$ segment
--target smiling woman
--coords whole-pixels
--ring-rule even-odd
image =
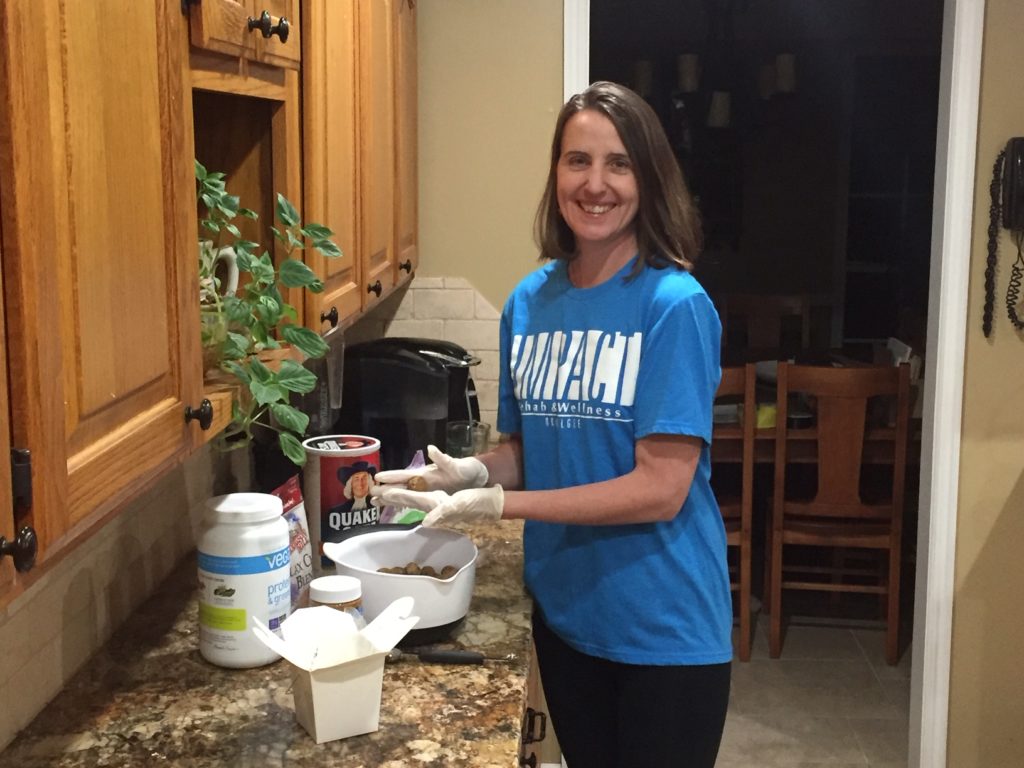
[[[596,768],[629,764],[642,749],[647,766],[713,766],[722,732],[730,685],[731,609],[724,526],[708,482],[711,404],[718,383],[720,324],[712,303],[689,272],[700,248],[700,225],[681,174],[653,111],[635,92],[614,83],[600,81],[569,100],[560,111],[551,144],[548,178],[537,216],[537,237],[546,263],[519,283],[506,303],[501,322],[498,429],[511,438],[482,456],[459,459],[478,467],[470,482],[449,482],[425,468],[428,491],[412,492],[395,476],[373,490],[383,503],[398,502],[427,511],[423,526],[524,518],[525,584],[535,603],[533,627],[541,676],[554,727],[568,763]]]

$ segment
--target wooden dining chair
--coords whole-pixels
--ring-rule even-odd
[[[811,347],[811,310],[809,297],[805,295],[782,295],[726,294],[717,302],[723,327],[722,334],[723,348],[731,349],[741,348],[752,351],[781,353],[786,356]]]
[[[899,658],[901,543],[908,436],[909,374],[908,365],[840,368],[804,366],[780,363],[777,370],[777,403],[774,482],[769,549],[769,656],[777,659],[782,649],[782,594],[787,590],[877,594],[884,599],[886,627],[885,653],[888,664],[896,664]],[[874,570],[852,569],[848,572],[825,565],[792,565],[786,560],[787,547],[794,546],[884,552],[883,566]],[[816,458],[816,488],[800,490],[789,475],[798,465],[791,461],[797,453]],[[892,464],[882,481],[873,473],[871,483],[864,481],[865,451],[869,447],[873,459]],[[800,399],[813,414],[813,424],[797,428],[787,424],[794,403]]]
[[[752,541],[751,537],[754,453],[754,438],[756,422],[755,369],[753,363],[740,366],[723,367],[721,381],[716,394],[716,405],[742,405],[742,414],[738,422],[717,423],[714,428],[713,440],[716,445],[715,455],[724,457],[713,462],[712,482],[727,534],[727,545],[735,554],[734,563],[730,565],[730,584],[734,599],[734,607],[739,619],[738,656],[741,661],[749,661],[752,641],[751,606]],[[736,464],[739,469],[739,487],[735,483],[735,475],[728,475],[734,483],[716,482],[715,464]]]

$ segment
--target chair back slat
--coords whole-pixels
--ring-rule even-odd
[[[909,401],[909,370],[907,366],[872,366],[841,368],[780,363],[778,369],[776,444],[776,501],[786,513],[802,516],[884,519],[892,516],[901,508],[905,472]],[[891,493],[884,503],[864,503],[861,493],[861,479],[868,422],[872,412],[868,405],[873,398],[885,398],[896,403],[894,428],[886,432],[891,441],[894,461]],[[789,504],[785,494],[787,439],[798,435],[799,429],[789,427],[787,423],[791,402],[797,395],[812,404],[816,423],[814,429],[817,452],[817,490],[812,498]]]

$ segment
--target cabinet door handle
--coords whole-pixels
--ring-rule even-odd
[[[537,760],[536,753],[531,752],[529,757],[520,757],[519,764],[520,762],[520,766],[525,766],[529,768],[536,768]]]
[[[195,409],[190,406],[185,407],[184,417],[186,422],[197,420],[201,429],[205,431],[212,425],[213,417],[213,407],[210,400],[204,398],[201,403],[198,409]]]
[[[523,726],[522,740],[524,744],[528,744],[543,741],[546,737],[546,713],[529,708],[527,708]],[[536,727],[539,723],[539,729]]]
[[[412,264],[411,259],[407,259],[406,261],[399,264],[399,269],[411,273],[412,268]]]
[[[252,16],[248,17],[248,31],[259,30],[264,38],[268,39],[276,34],[282,43],[286,42],[288,38],[290,30],[290,25],[288,21],[285,17],[280,17],[278,24],[274,25],[271,15],[267,10],[263,10],[258,19]]]
[[[320,317],[321,323],[328,322],[330,323],[332,328],[337,326],[339,319],[338,311],[336,306],[332,306],[329,312],[325,313],[321,312]]]
[[[15,569],[20,572],[26,572],[34,566],[38,547],[38,541],[36,533],[31,526],[23,526],[13,542],[8,542],[4,536],[0,536],[0,557],[9,556],[13,558]]]
[[[382,285],[380,280],[378,279],[375,283],[367,286],[367,293],[375,293],[378,298],[381,296],[382,290]]]

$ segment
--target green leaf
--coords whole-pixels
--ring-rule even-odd
[[[224,313],[231,325],[248,325],[250,319],[251,309],[247,303],[236,296],[224,296],[223,306],[224,308]]]
[[[293,407],[283,403],[271,403],[269,407],[274,419],[283,427],[301,435],[305,433],[309,423],[309,417],[305,414]]]
[[[300,229],[301,233],[312,240],[323,240],[328,239],[333,236],[334,232],[326,226],[315,223],[308,223]]]
[[[257,243],[242,239],[236,241],[234,246],[236,254],[240,259],[243,257],[251,259],[255,250],[259,247]]]
[[[314,242],[313,247],[322,254],[330,258],[333,258],[342,256],[342,251],[332,240],[319,240]]]
[[[287,396],[286,392],[277,382],[272,379],[266,382],[254,379],[249,382],[249,388],[255,400],[261,405],[265,405],[286,400]]]
[[[196,179],[201,181],[205,179],[207,175],[206,169],[199,161],[194,159],[194,171]]]
[[[287,259],[281,263],[279,274],[281,282],[287,287],[293,288],[310,286],[318,281],[318,277],[307,265],[296,259]]]
[[[307,357],[314,358],[322,357],[327,351],[328,345],[319,334],[307,328],[289,325],[284,327],[281,332],[283,338],[304,353]]]
[[[283,454],[296,465],[301,467],[306,463],[306,454],[299,440],[291,433],[282,431],[278,437],[279,445]]]
[[[258,220],[259,216],[256,212],[250,209],[246,208],[240,208],[238,213],[244,217],[254,220]]]
[[[237,333],[229,331],[222,347],[222,353],[225,358],[229,360],[238,360],[243,358],[249,353],[250,343],[247,337]]]
[[[286,231],[287,243],[289,248],[302,250],[305,246],[302,240],[296,237],[293,231],[290,229]]]
[[[303,366],[291,360],[284,360],[276,376],[277,381],[285,390],[301,394],[309,393],[316,387],[317,377],[310,371]]]
[[[282,194],[278,193],[277,198],[276,211],[278,217],[282,223],[289,227],[297,226],[300,222],[299,214],[294,207]]]
[[[253,270],[253,266],[255,259],[253,255],[246,249],[239,249],[236,245],[236,263],[240,271],[251,273]]]
[[[295,308],[289,304],[282,304],[282,320],[286,319],[292,322],[296,322],[298,319],[298,314]]]
[[[243,382],[248,385],[251,380],[249,373],[244,367],[236,362],[229,361],[224,364],[224,368],[225,368],[232,373]]]
[[[273,381],[274,377],[273,373],[269,368],[256,358],[252,358],[250,362],[250,371],[252,378],[260,382],[265,383]]]
[[[236,238],[240,237],[240,232],[236,226],[230,223],[224,224],[224,228]]]
[[[240,198],[234,195],[226,194],[221,197],[221,198],[217,205],[218,210],[222,212],[226,216],[233,217],[237,214],[240,202]]]
[[[253,261],[249,270],[253,276],[254,280],[266,284],[271,284],[275,282],[276,274],[274,266],[268,252],[266,252],[258,259]]]

